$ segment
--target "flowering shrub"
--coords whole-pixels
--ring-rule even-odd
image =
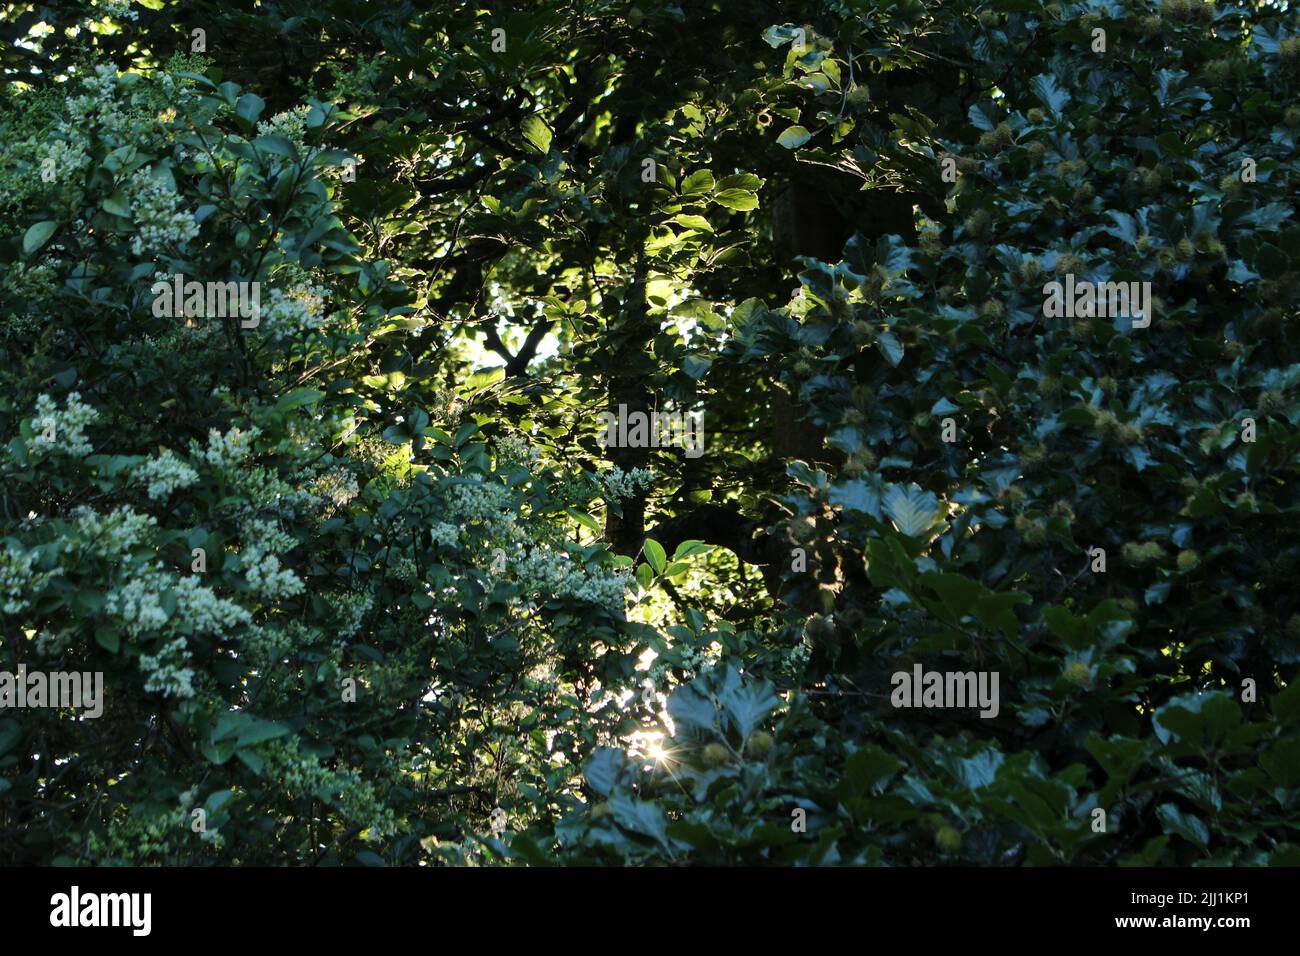
[[[5,374],[0,424],[6,520],[0,579],[7,653],[31,670],[105,672],[105,716],[70,724],[53,711],[23,710],[0,716],[3,858],[33,863],[49,853],[23,837],[46,827],[59,834],[56,858],[89,863],[261,862],[354,857],[367,845],[399,846],[407,856],[474,854],[473,827],[498,804],[563,785],[535,768],[512,778],[480,757],[520,748],[517,724],[591,734],[612,719],[590,699],[598,684],[568,672],[576,644],[601,633],[610,649],[609,687],[617,686],[625,582],[603,549],[566,544],[547,474],[529,474],[527,448],[505,443],[497,463],[473,421],[436,421],[416,409],[398,435],[347,382],[373,369],[364,344],[402,324],[410,296],[381,263],[364,261],[338,219],[325,167],[346,157],[328,148],[331,108],[313,101],[260,122],[261,98],[180,70],[142,77],[99,64],[16,150],[31,165],[21,187],[3,198],[27,220],[3,279]],[[177,274],[211,281],[257,281],[269,287],[256,327],[205,315],[157,316],[148,288]],[[493,549],[512,554],[507,574],[491,572]],[[56,175],[44,188],[30,188],[47,159]],[[559,700],[576,694],[570,716],[558,717]],[[190,832],[194,809],[205,810],[204,829]],[[287,821],[267,840],[266,820]],[[45,328],[33,354],[29,334]],[[34,754],[21,742],[46,740]]]
[[[204,4],[206,47],[171,2],[12,6],[21,44],[2,45],[0,209],[0,668],[103,673],[103,716],[40,706],[0,709],[0,860],[25,863],[1166,865],[1297,864],[1300,745],[1297,341],[1300,24],[1287,5],[1144,0],[1034,4],[1013,0],[547,4],[394,3]]]

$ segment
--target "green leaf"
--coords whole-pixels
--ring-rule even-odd
[[[829,502],[835,506],[860,512],[879,520],[882,516],[881,508],[883,499],[883,483],[876,479],[856,479],[845,481],[838,481],[831,486],[829,494]]]
[[[754,193],[740,189],[727,189],[716,193],[713,198],[715,202],[728,208],[739,211],[748,211],[758,208],[758,198]]]
[[[801,125],[792,125],[783,131],[777,139],[778,144],[788,149],[795,149],[805,144],[811,137],[809,131]]]
[[[857,750],[846,759],[842,780],[837,791],[843,796],[861,796],[879,787],[906,765],[877,745],[868,743]]]
[[[687,228],[702,232],[714,232],[713,228],[707,219],[702,216],[689,214],[679,214],[672,220]]]
[[[765,183],[764,179],[752,173],[740,173],[722,177],[717,183],[717,189],[739,189],[756,193]]]
[[[584,777],[591,788],[603,797],[609,797],[627,761],[622,750],[610,747],[598,747],[584,770]]]
[[[1273,697],[1270,707],[1276,719],[1285,726],[1293,726],[1300,722],[1300,681],[1293,681],[1288,687]]]
[[[276,404],[276,408],[282,411],[287,411],[316,403],[325,396],[324,392],[316,389],[303,387],[291,391],[280,397]]]
[[[102,200],[101,207],[106,211],[114,215],[125,218],[130,218],[131,214],[130,204],[122,190],[118,190]]]
[[[709,732],[716,730],[718,714],[713,702],[693,683],[679,686],[668,698],[667,709],[675,724]]]
[[[667,818],[663,810],[657,804],[650,801],[633,798],[625,794],[619,793],[611,796],[608,802],[614,818],[621,827],[652,838],[664,845],[668,845],[667,826]]]
[[[1157,815],[1165,832],[1180,836],[1198,846],[1205,848],[1209,841],[1209,832],[1204,823],[1195,815],[1183,812],[1174,804],[1166,803],[1157,808]]]
[[[253,147],[290,159],[298,159],[298,153],[293,143],[283,136],[270,134],[256,137],[252,142]]]
[[[593,517],[573,507],[566,508],[566,514],[575,519],[582,525],[595,533],[600,534],[603,530],[599,522]]]
[[[57,229],[57,222],[46,220],[33,225],[26,230],[22,243],[22,249],[24,256],[30,256],[44,245]]]
[[[910,537],[917,537],[923,534],[933,526],[939,516],[940,505],[937,496],[924,490],[914,483],[908,486],[890,485],[884,496],[884,510],[899,532]]]
[[[766,681],[756,682],[751,681],[727,689],[719,696],[719,702],[743,740],[748,738],[777,706],[781,703],[780,699],[775,693],[772,685]]]
[[[953,623],[958,623],[966,616],[973,613],[977,601],[986,590],[979,584],[960,574],[935,572],[922,574],[918,581],[936,592],[952,617]]]
[[[774,48],[778,48],[783,45],[790,42],[805,32],[801,29],[792,24],[784,24],[780,25],[772,25],[766,28],[762,34],[764,41]]]
[[[904,355],[904,348],[901,342],[890,332],[881,332],[876,338],[875,344],[884,356],[891,366],[897,367],[901,362]]]
[[[678,545],[672,557],[672,561],[679,561],[696,554],[706,553],[712,550],[713,546],[705,543],[699,540],[691,539],[682,542]]]
[[[646,557],[656,574],[662,574],[667,564],[667,558],[665,550],[662,546],[652,539],[647,539],[643,546],[643,551]]]
[[[277,722],[257,720],[240,731],[236,744],[240,748],[252,746],[265,741],[278,738],[290,733],[290,729],[286,726]]]
[[[686,196],[707,195],[715,189],[715,181],[713,173],[706,168],[695,172],[686,177],[681,184],[681,195]]]
[[[1030,89],[1047,109],[1053,112],[1058,112],[1070,101],[1071,97],[1069,93],[1061,88],[1052,74],[1041,74],[1031,79],[1029,83]]]
[[[538,114],[532,114],[523,120],[522,131],[525,139],[534,150],[543,155],[549,153],[553,137],[552,132]]]
[[[16,745],[22,737],[22,730],[17,721],[13,720],[6,720],[0,723],[0,756],[4,755]]]
[[[235,114],[251,125],[259,117],[266,105],[264,100],[256,94],[249,92],[240,96],[235,107]]]
[[[95,632],[95,640],[102,647],[112,653],[117,653],[121,645],[121,639],[119,634],[116,629],[109,627],[98,627]]]

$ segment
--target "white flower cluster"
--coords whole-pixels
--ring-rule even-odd
[[[75,631],[71,629],[65,629],[52,633],[47,630],[41,630],[34,639],[33,644],[38,654],[47,658],[60,655],[68,651],[74,642]]]
[[[98,0],[97,7],[102,10],[106,16],[121,20],[137,21],[139,16],[138,11],[133,9],[133,0]]]
[[[191,80],[174,76],[168,72],[161,74],[160,82],[166,101],[184,107],[191,101],[197,97]],[[181,149],[182,154],[195,155],[199,150],[189,150]],[[168,108],[174,111],[174,107]]]
[[[609,472],[598,476],[598,480],[607,501],[618,501],[634,497],[639,489],[648,488],[653,483],[654,473],[651,469],[637,468],[625,472],[621,467],[614,466]]]
[[[173,576],[159,561],[153,567],[142,569],[127,583],[110,591],[105,600],[105,612],[120,618],[127,632],[134,637],[157,632],[175,635],[177,629],[196,634],[223,634],[232,628],[251,624],[252,616],[247,610],[231,600],[218,597],[213,590],[203,585],[197,576]],[[176,600],[174,612],[169,616],[163,605],[163,594],[170,589]]]
[[[463,522],[478,520],[489,521],[498,521],[503,517],[502,512],[511,508],[510,493],[503,485],[485,483],[480,480],[452,485],[448,488],[448,499],[455,516]]]
[[[419,578],[419,569],[415,561],[408,557],[402,557],[391,563],[388,572],[389,576],[394,580],[409,584],[416,582]]]
[[[133,119],[120,109],[116,96],[118,83],[116,69],[110,65],[102,64],[95,67],[94,74],[82,80],[87,93],[66,100],[67,118],[60,125],[61,130],[79,140],[85,140],[89,133],[97,129],[106,137],[129,141],[134,123]]]
[[[802,668],[811,659],[812,649],[810,641],[806,635],[800,642],[789,649],[783,656],[788,665],[797,669]]]
[[[194,576],[180,577],[173,587],[178,599],[177,617],[185,622],[189,629],[198,634],[224,634],[231,628],[251,624],[252,616],[246,609],[232,601],[218,597],[215,592],[199,583],[199,579]]]
[[[262,512],[273,506],[278,512],[288,518],[298,514],[300,508],[306,512],[320,504],[319,500],[305,489],[294,487],[284,480],[274,471],[268,468],[247,466],[227,472],[232,492],[240,498],[234,509],[241,517]]]
[[[512,433],[499,437],[496,441],[497,456],[500,463],[530,467],[540,458],[540,452],[534,448],[525,436],[516,433]]]
[[[244,553],[259,556],[269,553],[282,553],[294,547],[298,543],[293,536],[283,531],[272,521],[264,519],[252,519],[244,522],[242,528],[243,535],[249,542]]]
[[[397,826],[393,810],[382,805],[375,793],[374,787],[355,771],[346,768],[326,769],[316,757],[301,752],[298,738],[290,736],[266,743],[257,752],[265,761],[268,770],[267,779],[273,780],[293,795],[328,793],[336,795],[334,800],[346,818],[363,826],[362,839],[373,839],[396,832]]]
[[[290,141],[301,151],[305,148],[306,121],[310,110],[309,106],[304,105],[275,115],[269,119],[258,124],[257,131],[258,136],[279,135]]]
[[[303,332],[319,329],[324,323],[323,313],[329,290],[319,286],[305,285],[288,292],[278,289],[272,289],[267,293],[266,302],[261,305],[260,314],[261,327],[267,330],[274,338],[281,339],[293,336]]]
[[[74,174],[90,164],[91,159],[83,143],[55,139],[48,142],[41,152],[38,162],[42,169],[53,169],[58,174]]]
[[[175,491],[195,484],[199,478],[198,472],[168,449],[158,456],[136,467],[133,472],[133,476],[136,480],[147,484],[147,495],[152,500],[164,500]]]
[[[107,613],[121,619],[126,630],[131,636],[136,637],[162,629],[167,623],[168,615],[161,603],[162,582],[157,575],[147,574],[132,579],[125,584],[108,592],[104,606]]]
[[[255,427],[245,430],[233,426],[224,437],[216,428],[209,429],[207,450],[194,441],[190,441],[190,452],[192,456],[200,458],[210,464],[219,467],[228,467],[238,464],[248,457],[252,449],[252,444],[261,432]]]
[[[430,536],[433,542],[448,547],[454,547],[458,544],[460,532],[456,525],[444,522],[436,522],[429,528]]]
[[[301,594],[306,587],[292,569],[284,569],[277,554],[293,547],[296,542],[293,537],[281,531],[271,521],[255,520],[245,524],[244,533],[249,540],[245,546],[243,557],[246,567],[245,578],[252,590],[267,600],[276,600]]]
[[[29,607],[30,599],[55,575],[62,572],[58,569],[48,572],[34,572],[33,568],[37,555],[35,551],[24,552],[9,545],[0,554],[0,601],[4,601],[0,608],[6,614],[17,614]]]
[[[606,573],[585,568],[565,553],[544,547],[535,547],[515,565],[520,584],[530,593],[545,599],[552,597],[565,597],[617,609],[624,607],[628,576],[622,572]]]
[[[45,451],[57,451],[74,457],[84,457],[94,451],[83,430],[98,418],[98,411],[80,401],[80,393],[73,391],[66,396],[64,410],[60,411],[52,398],[44,393],[39,396],[36,405],[36,417],[31,420],[31,428],[37,433],[28,448],[38,456]]]
[[[122,506],[105,515],[101,514],[86,506],[80,506],[72,512],[77,521],[78,535],[86,540],[86,546],[94,548],[103,556],[116,557],[140,542],[157,521],[151,516],[138,513],[128,506]]]
[[[194,671],[186,666],[191,656],[184,638],[178,637],[162,647],[157,655],[140,655],[139,668],[148,675],[144,686],[145,692],[157,692],[169,697],[189,698],[194,696],[193,681]]]
[[[717,659],[717,655],[709,652],[711,646],[703,648],[684,648],[677,656],[680,663],[675,666],[681,670],[685,681],[691,681],[702,672],[711,668]],[[657,687],[665,686],[669,679],[675,676],[669,672],[675,667],[666,660],[661,659],[649,668],[649,680]]]
[[[358,495],[359,487],[356,475],[345,469],[339,468],[325,473],[314,482],[312,490],[317,497],[332,504],[335,508],[344,506]]]
[[[334,633],[340,638],[350,638],[359,631],[365,615],[373,605],[373,595],[341,592],[326,595],[325,600],[337,617]]]
[[[181,209],[181,198],[171,183],[154,177],[147,166],[134,172],[126,188],[138,233],[131,241],[132,252],[137,255],[146,255],[175,246],[181,249],[199,233],[199,225],[192,214]]]
[[[275,601],[303,593],[303,583],[291,568],[281,568],[278,558],[272,553],[250,565],[244,575],[244,580],[248,580],[248,586],[269,601]]]

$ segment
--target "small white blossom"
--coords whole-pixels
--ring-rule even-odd
[[[444,522],[436,522],[429,529],[430,536],[433,542],[448,547],[454,547],[458,543],[460,531],[455,525]]]
[[[138,20],[139,12],[133,9],[133,0],[98,0],[97,7],[103,11],[105,15],[117,19],[134,21]]]
[[[274,338],[281,339],[291,337],[300,333],[319,329],[325,321],[323,314],[329,291],[323,287],[307,285],[287,292],[279,289],[270,289],[260,310],[260,327]]]
[[[625,472],[621,467],[615,466],[607,473],[597,477],[607,501],[618,501],[634,497],[639,490],[647,488],[653,483],[654,473],[651,469],[637,468]]]
[[[85,539],[85,546],[107,557],[116,557],[140,542],[152,527],[156,525],[156,520],[151,516],[138,513],[128,506],[121,506],[105,516],[86,506],[80,506],[73,511],[79,536]]]
[[[133,476],[136,480],[147,484],[147,492],[150,500],[163,500],[179,489],[191,486],[198,481],[199,475],[195,470],[168,449],[158,456],[136,467],[133,472]]]
[[[36,405],[36,415],[29,424],[36,434],[28,447],[38,458],[47,452],[56,452],[75,457],[84,457],[94,450],[83,430],[99,417],[98,410],[81,402],[79,391],[67,393],[64,410],[59,410],[53,399],[45,394],[39,395]]]
[[[24,552],[9,545],[0,554],[0,608],[6,614],[18,614],[29,606],[31,597],[41,590],[50,579],[62,571],[38,572],[32,570],[38,554],[34,551]]]
[[[192,456],[199,457],[216,467],[229,467],[240,463],[250,454],[253,442],[261,432],[255,427],[245,431],[233,426],[224,437],[215,427],[209,430],[207,450],[191,440],[190,451]]]
[[[148,167],[135,171],[126,188],[138,233],[131,240],[131,251],[137,255],[147,255],[174,246],[183,250],[188,242],[199,233],[199,225],[192,213],[183,211],[180,207],[182,200],[172,185],[153,176]]]
[[[191,655],[183,637],[178,637],[160,649],[158,655],[140,655],[139,668],[148,675],[144,688],[146,692],[157,692],[169,697],[189,698],[194,696],[193,685],[194,671],[184,665],[190,660]]]
[[[269,119],[258,124],[257,129],[258,136],[277,135],[284,137],[301,150],[305,148],[306,121],[310,110],[309,106],[303,105],[285,112],[278,113]]]
[[[104,606],[107,613],[120,618],[127,632],[134,637],[159,630],[167,623],[168,615],[162,606],[159,582],[152,574],[132,579],[124,585],[108,592]]]

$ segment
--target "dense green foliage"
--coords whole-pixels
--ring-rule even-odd
[[[781,863],[1178,865],[1300,863],[1300,498],[1300,221],[1300,18],[1280,4],[877,0],[467,3],[116,2],[10,5],[2,33],[0,252],[0,671],[103,672],[104,715],[49,708],[0,709],[0,861],[33,864]],[[999,674],[999,712],[894,707],[890,675],[917,667]],[[1152,283],[1151,323],[1044,315],[1044,283],[1063,278]],[[604,447],[601,413],[620,408],[700,414],[704,449]],[[260,282],[261,319],[158,314],[156,282]]]

